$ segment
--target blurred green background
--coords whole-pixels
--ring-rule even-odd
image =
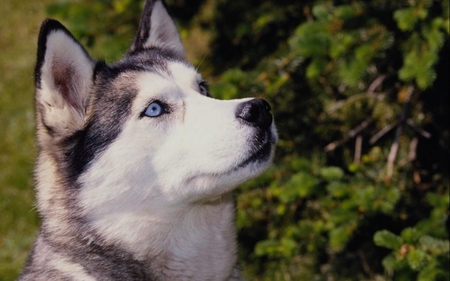
[[[449,0],[372,1],[288,0],[229,1],[223,0],[166,0],[176,20],[190,60],[210,82],[213,96],[224,99],[257,96],[267,99],[272,105],[280,137],[275,163],[264,175],[243,185],[236,191],[240,250],[239,255],[247,280],[374,280],[417,280],[422,281],[449,280],[449,93]],[[0,280],[14,280],[18,276],[35,237],[39,222],[34,205],[32,168],[37,149],[34,140],[33,73],[39,25],[46,16],[61,20],[87,48],[93,56],[111,62],[120,58],[133,38],[144,1],[122,0],[97,0],[21,1],[3,0],[0,21],[0,203]]]
[[[0,170],[0,280],[14,280],[18,272],[23,265],[37,232],[38,217],[34,209],[33,181],[32,170],[36,149],[34,138],[34,105],[33,72],[36,49],[36,40],[39,29],[40,23],[45,16],[45,1],[22,1],[6,0],[2,2],[0,21]]]

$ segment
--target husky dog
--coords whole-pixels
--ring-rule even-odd
[[[55,20],[45,20],[40,31],[35,72],[37,124],[39,151],[35,173],[38,207],[42,220],[40,232],[19,280],[241,280],[236,255],[236,233],[234,223],[235,208],[231,193],[236,186],[264,171],[272,160],[277,136],[268,103],[258,98],[222,101],[211,98],[205,82],[193,66],[184,60],[185,54],[175,25],[162,0],[147,0],[137,34],[125,57],[112,65],[93,60],[65,27]]]

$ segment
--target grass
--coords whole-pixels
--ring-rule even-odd
[[[0,280],[15,280],[24,264],[35,237],[39,220],[34,207],[33,180],[32,171],[36,150],[34,134],[34,102],[33,71],[35,60],[37,38],[40,24],[45,17],[45,6],[50,0],[38,1],[28,1],[2,0],[2,17],[0,17],[0,134],[0,247]]]

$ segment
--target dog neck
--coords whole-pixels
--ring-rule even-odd
[[[97,204],[86,204],[86,199],[79,194],[77,199],[73,197],[75,189],[64,188],[57,182],[52,182],[56,177],[49,173],[54,168],[48,159],[40,159],[46,172],[38,172],[39,191],[38,195],[40,212],[44,215],[43,220],[44,228],[53,242],[69,244],[73,241],[87,245],[71,245],[79,250],[88,248],[91,242],[101,249],[103,247],[116,254],[124,253],[140,263],[158,280],[176,280],[181,277],[191,280],[227,280],[236,264],[236,251],[235,207],[231,192],[202,201],[185,203],[181,202],[168,202],[159,196],[152,198],[144,198],[138,193],[132,190],[113,197],[106,190],[120,192],[121,188],[102,188],[102,201]],[[74,216],[67,204],[75,204],[82,214],[83,225],[75,223],[81,218]],[[83,241],[78,240],[80,233],[84,233]],[[55,196],[63,192],[67,196]],[[92,198],[96,193],[87,194]],[[122,202],[115,202],[121,197]],[[95,203],[101,201],[94,198]],[[125,196],[130,201],[124,200]]]
[[[231,194],[226,194],[211,201],[173,205],[169,206],[160,202],[149,202],[147,208],[124,211],[117,211],[117,206],[110,210],[103,210],[97,215],[92,213],[87,217],[97,233],[102,233],[106,241],[115,241],[119,247],[133,254],[135,258],[150,268],[152,272],[164,280],[172,280],[182,275],[194,280],[225,280],[232,270],[236,263],[236,234],[234,218],[235,208]]]

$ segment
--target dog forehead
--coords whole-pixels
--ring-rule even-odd
[[[196,87],[197,83],[202,79],[200,74],[195,70],[193,66],[182,62],[178,62],[174,61],[175,62],[169,62],[167,66],[169,71],[171,74],[173,78],[177,83],[182,84],[186,86],[190,85]]]
[[[142,96],[152,96],[156,95],[159,96],[163,94],[168,94],[168,92],[183,92],[187,89],[198,89],[198,84],[202,78],[195,70],[193,67],[182,62],[168,62],[167,66],[164,70],[158,71],[144,71],[135,73],[139,94]]]

